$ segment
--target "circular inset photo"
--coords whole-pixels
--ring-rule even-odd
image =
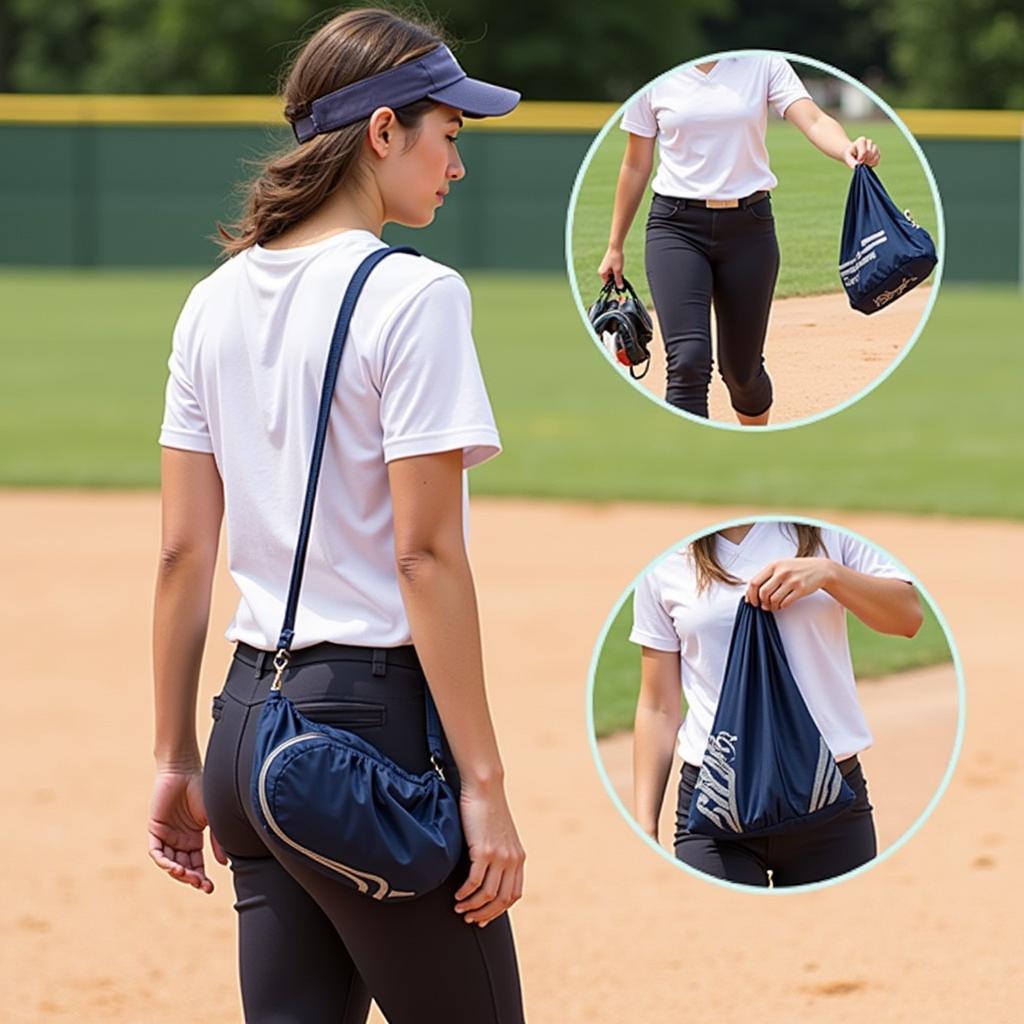
[[[643,571],[612,612],[595,653],[588,692],[590,725],[596,763],[612,799],[635,831],[666,856],[700,877],[753,890],[785,890],[829,883],[862,871],[895,850],[924,822],[949,780],[961,742],[963,685],[954,646],[944,621],[911,571],[866,539],[837,526],[813,520],[754,517],[722,523],[680,543]]]
[[[720,53],[689,62],[661,76],[634,95],[599,133],[583,161],[570,201],[566,232],[567,264],[578,309],[595,341],[618,372],[668,409],[695,420],[740,429],[794,426],[836,412],[880,383],[907,353],[931,310],[941,274],[944,233],[940,197],[923,151],[892,109],[870,89],[836,69],[810,58],[765,49]]]

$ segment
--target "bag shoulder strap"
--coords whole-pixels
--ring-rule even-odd
[[[291,645],[294,638],[294,628],[305,565],[316,495],[332,404],[342,353],[358,298],[371,272],[378,263],[391,254],[400,252],[421,256],[417,250],[408,246],[389,246],[376,250],[361,261],[353,275],[345,292],[339,309],[329,350],[322,388],[315,436],[297,543],[292,568],[282,627],[274,659],[274,666],[278,671],[274,687],[279,690],[281,674],[286,666]],[[435,769],[441,775],[440,761],[442,756],[441,727],[428,685],[425,689],[426,727],[428,746]]]
[[[322,388],[316,429],[297,543],[292,568],[282,627],[277,646],[277,656],[289,651],[294,637],[294,626],[304,571],[314,507],[334,392],[342,354],[357,301],[370,273],[379,262],[393,253],[404,252],[419,256],[419,251],[407,246],[390,246],[376,250],[361,261],[353,275],[343,297],[337,317],[329,350]]]

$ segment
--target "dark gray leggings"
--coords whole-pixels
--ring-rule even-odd
[[[772,404],[772,385],[764,365],[763,350],[780,258],[770,197],[746,207],[715,209],[687,205],[686,200],[654,195],[647,222],[645,252],[646,272],[666,352],[667,377],[666,402],[706,419],[712,368],[710,309],[713,301],[716,319],[719,368],[735,410],[752,418],[766,412]]]
[[[858,758],[854,757],[840,762],[841,772],[857,797],[854,802],[832,819],[790,833],[733,840],[724,840],[688,832],[686,828],[694,787],[699,771],[696,766],[684,762],[680,775],[676,820],[675,851],[677,859],[704,873],[741,884],[764,887],[769,884],[768,871],[774,887],[801,885],[829,879],[848,872],[874,858],[877,853],[876,834],[866,784]]]
[[[211,829],[229,856],[236,897],[242,1000],[247,1024],[364,1024],[373,997],[390,1024],[437,1024],[464,1021],[522,1024],[523,1014],[516,954],[507,913],[482,928],[467,923],[454,910],[454,893],[468,875],[469,863],[466,853],[446,884],[415,900],[394,904],[377,902],[309,867],[301,855],[266,846],[251,808],[249,786],[256,727],[273,675],[269,653],[239,644],[222,691],[213,701],[214,722],[206,753],[202,788]],[[423,698],[426,681],[412,647],[381,649],[322,644],[295,652],[293,663],[316,657],[285,672],[283,692],[310,718],[348,729],[372,743],[407,770],[419,773],[428,769]],[[445,744],[446,776],[458,787],[458,774]]]

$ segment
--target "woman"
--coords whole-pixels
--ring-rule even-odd
[[[466,470],[501,451],[471,335],[469,291],[458,273],[425,257],[394,253],[373,270],[357,304],[335,392],[286,687],[289,697],[308,717],[355,731],[411,772],[427,771],[423,700],[428,681],[446,733],[446,775],[458,792],[466,847],[459,867],[441,887],[410,902],[379,903],[314,870],[302,855],[267,847],[254,816],[248,789],[257,721],[274,674],[272,663],[293,559],[327,353],[341,295],[361,258],[384,245],[378,235],[386,222],[425,227],[465,171],[454,143],[463,118],[507,114],[520,94],[466,78],[433,27],[372,8],[338,15],[311,36],[292,66],[283,92],[298,144],[268,162],[250,189],[246,214],[234,232],[220,231],[228,260],[192,290],[175,329],[162,431],[163,527],[154,624],[157,771],[149,827],[151,856],[170,876],[205,892],[214,890],[203,863],[203,829],[209,823],[214,857],[231,869],[237,901],[242,996],[246,1021],[365,1021],[372,996],[392,1024],[468,1020],[509,1024],[524,1020],[515,951],[506,910],[522,893],[524,856],[505,797],[502,767],[486,702],[474,588],[465,549]],[[237,643],[223,691],[216,698],[204,769],[196,743],[194,707],[222,514],[226,508],[229,566],[242,598],[225,636]]]
[[[608,247],[597,271],[605,283],[613,276],[621,288],[624,243],[650,176],[656,140],[660,155],[646,231],[645,266],[667,356],[667,403],[706,419],[712,367],[710,307],[715,307],[719,367],[738,421],[746,426],[767,424],[772,403],[772,384],[764,365],[763,346],[780,261],[769,192],[778,182],[769,167],[765,138],[768,105],[800,129],[819,150],[853,168],[859,161],[875,167],[881,158],[876,144],[868,138],[849,139],[840,124],[816,105],[786,60],[769,54],[729,57],[684,68],[659,80],[627,106],[620,127],[629,133],[617,184]]]
[[[673,757],[673,743],[683,761],[678,792],[675,852],[679,860],[708,874],[742,884],[767,886],[792,886],[823,880],[846,872],[873,858],[877,852],[872,810],[857,755],[873,742],[858,701],[846,630],[847,609],[877,632],[912,637],[920,627],[922,614],[916,590],[906,574],[865,543],[839,530],[781,522],[759,522],[724,528],[665,558],[638,582],[634,599],[634,625],[629,638],[642,647],[641,683],[634,728],[634,797],[637,822],[657,841],[659,815]],[[858,799],[833,819],[778,836],[721,840],[686,831],[690,801],[715,715],[738,601],[742,598],[774,613],[790,667],[809,711]],[[688,711],[680,724],[680,683]]]

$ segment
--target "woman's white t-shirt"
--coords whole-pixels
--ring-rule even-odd
[[[788,62],[781,57],[766,55],[723,58],[706,74],[692,66],[663,77],[626,107],[620,129],[646,137],[657,137],[660,159],[652,186],[655,193],[675,198],[735,199],[775,187],[779,183],[770,169],[765,140],[768,105],[772,106],[781,118],[792,101],[811,97]]]
[[[368,230],[348,230],[311,245],[278,251],[253,246],[227,261],[195,286],[185,303],[174,330],[160,445],[213,454],[223,482],[229,568],[242,596],[225,636],[268,650],[277,646],[297,539],[327,355],[342,296],[360,260],[386,243]],[[392,253],[373,269],[358,301],[340,366],[327,436],[292,649],[324,641],[388,647],[412,642],[395,567],[393,519],[386,464],[394,459],[462,448],[464,469],[482,463],[501,450],[471,331],[471,302],[466,284],[456,271],[424,256]],[[463,523],[468,517],[468,491],[463,473]]]
[[[681,683],[688,710],[678,734],[678,756],[694,765],[701,764],[720,695],[734,620],[747,582],[770,562],[796,556],[796,532],[786,523],[756,522],[738,545],[716,535],[716,556],[725,571],[745,582],[733,585],[713,581],[698,595],[695,566],[688,549],[671,553],[641,578],[634,593],[634,623],[629,640],[660,651],[679,651]],[[774,613],[790,668],[814,722],[838,760],[853,755],[872,745],[872,736],[858,702],[847,634],[846,609],[821,589]],[[912,581],[906,572],[869,545],[843,532],[825,528],[820,533],[829,558],[866,575]]]

